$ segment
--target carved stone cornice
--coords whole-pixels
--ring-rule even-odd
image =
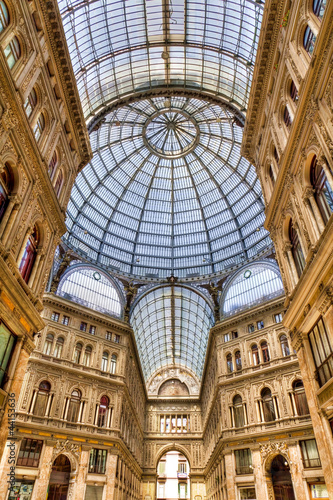
[[[258,136],[261,118],[266,101],[263,97],[268,93],[268,84],[273,70],[274,54],[278,43],[280,31],[280,22],[282,19],[284,7],[284,2],[277,0],[272,0],[265,9],[263,16],[262,25],[258,46],[255,68],[253,78],[254,85],[252,85],[247,113],[247,119],[244,131],[241,154],[247,158],[251,163],[255,164],[254,146],[254,142]]]
[[[36,5],[42,13],[46,27],[49,42],[55,62],[61,84],[62,90],[65,97],[66,105],[72,124],[72,132],[79,150],[80,159],[79,162],[79,171],[88,163],[92,156],[89,137],[84,117],[80,99],[67,45],[58,5],[56,0],[36,0]]]

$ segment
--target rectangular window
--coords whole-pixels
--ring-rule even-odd
[[[230,339],[230,333],[226,334],[224,336],[224,342],[228,342]]]
[[[238,338],[238,333],[239,332],[235,331],[230,332],[232,333],[232,339]]]
[[[178,473],[185,474],[187,473],[187,466],[186,462],[179,462],[178,465]]]
[[[83,322],[81,322],[80,326],[80,330],[84,332],[86,332],[87,328],[87,323]]]
[[[0,320],[0,388],[4,385],[8,379],[8,371],[10,364],[11,358],[15,347],[16,341],[16,336],[10,332],[10,331]]]
[[[34,486],[34,481],[25,479],[17,479],[14,484],[13,489],[11,489],[9,493],[8,500],[16,500],[18,499],[31,500]]]
[[[243,449],[239,450],[235,450],[236,468],[236,474],[252,474],[253,472],[252,461],[252,457],[251,450],[249,449]]]
[[[51,316],[51,320],[57,322],[59,321],[60,314],[57,312],[53,312]]]
[[[333,377],[333,353],[332,346],[323,321],[321,318],[309,334],[309,339],[316,368],[317,368],[316,373],[318,380],[320,386],[322,386],[329,380]]]
[[[251,333],[255,331],[255,329],[254,324],[250,324],[249,326],[248,324],[248,329],[249,333]]]
[[[258,321],[257,324],[257,329],[259,330],[264,328],[264,323],[261,319],[261,321]]]
[[[96,326],[90,325],[89,329],[89,333],[93,335],[95,335],[96,331]]]
[[[240,500],[256,500],[256,496],[255,489],[254,487],[247,487],[245,488],[240,488],[239,491],[239,496]]]
[[[69,319],[71,319],[67,316],[63,316],[62,320],[62,324],[67,326],[69,323]]]
[[[114,341],[115,343],[119,343],[120,341],[120,335],[115,334],[114,337]]]
[[[302,451],[303,463],[305,468],[320,467],[321,467],[321,464],[315,438],[310,440],[300,441],[301,451]]]
[[[38,467],[41,453],[43,445],[43,440],[27,439],[22,440],[16,465],[19,466]]]
[[[165,484],[163,483],[159,483],[158,490],[158,497],[160,498],[164,498],[165,496]]]
[[[105,336],[106,340],[107,340],[111,341],[112,339],[112,332],[107,331]]]
[[[159,464],[159,475],[164,475],[166,470],[166,463],[165,461],[161,461]]]
[[[279,314],[275,314],[274,317],[275,323],[281,323],[282,321],[282,313],[277,313]]]
[[[85,496],[85,500],[102,500],[103,496],[103,492],[104,486],[88,485],[86,487]]]
[[[89,468],[89,472],[92,473],[104,474],[105,472],[107,454],[107,450],[99,449],[93,449],[90,451]]]

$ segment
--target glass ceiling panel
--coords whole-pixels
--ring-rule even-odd
[[[169,286],[152,290],[142,297],[136,304],[131,312],[130,321],[134,331],[144,376],[146,380],[158,369],[168,366],[181,366],[191,369],[200,378],[202,374],[207,346],[209,330],[214,324],[214,316],[211,307],[203,297],[192,290],[176,286]]]
[[[58,0],[70,53],[87,122],[99,111],[113,100],[127,94],[161,85],[173,85],[211,91],[246,111],[264,4],[263,0],[157,0]]]
[[[253,166],[239,155],[243,129],[235,123],[235,117],[229,109],[204,101],[179,96],[167,99],[160,97],[142,100],[118,108],[107,114],[99,129],[91,134],[94,155],[92,160],[77,177],[68,207],[66,243],[74,249],[79,249],[99,263],[133,276],[165,278],[173,274],[181,278],[190,277],[195,274],[200,276],[222,271],[230,266],[247,260],[271,244],[267,231],[263,228],[264,208],[260,186]]]

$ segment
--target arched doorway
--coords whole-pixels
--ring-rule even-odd
[[[162,456],[158,464],[157,469],[156,499],[170,500],[173,499],[190,499],[190,495],[189,462],[183,454],[176,450],[174,451],[169,451]]]
[[[273,459],[270,470],[271,474],[275,500],[295,500],[294,490],[293,489],[291,475],[289,465],[286,459],[282,455],[278,455]]]
[[[64,455],[59,455],[54,462],[52,468],[49,484],[48,495],[47,500],[66,500],[68,491],[71,468],[69,459]]]

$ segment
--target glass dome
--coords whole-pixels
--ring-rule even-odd
[[[229,107],[190,97],[174,96],[168,98],[154,97],[118,107],[106,115],[97,130],[91,133],[91,142],[94,155],[92,160],[77,177],[68,207],[66,243],[94,262],[125,275],[140,277],[164,278],[173,274],[182,278],[218,273],[234,265],[251,259],[271,244],[267,231],[263,228],[264,206],[260,185],[253,166],[240,155],[242,128]]]

